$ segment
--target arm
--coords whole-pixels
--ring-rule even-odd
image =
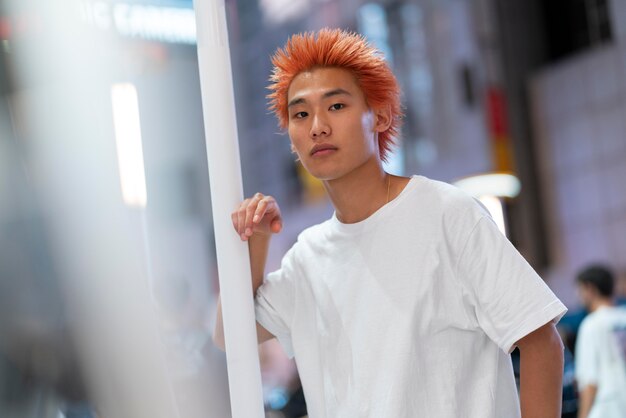
[[[271,196],[267,196],[257,193],[254,197],[244,200],[238,209],[231,214],[234,229],[239,235],[242,241],[248,241],[252,281],[253,297],[255,297],[257,290],[263,282],[265,268],[271,235],[279,232],[282,228],[282,220],[279,207],[276,202]],[[215,344],[221,349],[225,350],[225,344],[222,314],[221,297],[218,301],[215,329],[213,339]],[[257,336],[259,344],[275,337],[257,322]]]
[[[520,391],[522,418],[557,418],[561,416],[562,393],[562,382],[564,362],[562,341],[553,323],[550,322],[519,340],[517,344],[520,350],[521,367],[520,376]]]
[[[597,332],[601,331],[585,319],[581,325],[578,331],[575,353],[576,380],[578,385],[579,394],[578,417],[585,418],[589,416],[598,391],[599,373],[599,367],[598,360],[601,356],[599,350],[603,340]]]
[[[587,418],[594,402],[597,391],[597,385],[589,384],[584,387],[579,393],[579,405],[578,418]]]

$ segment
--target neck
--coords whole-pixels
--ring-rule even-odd
[[[335,209],[337,218],[344,223],[356,223],[367,218],[387,203],[394,196],[391,176],[384,171],[380,162],[376,159],[337,179],[323,181],[324,185]]]
[[[609,298],[600,298],[595,300],[590,304],[589,308],[590,312],[593,312],[597,310],[602,307],[609,307],[613,305],[612,300]]]

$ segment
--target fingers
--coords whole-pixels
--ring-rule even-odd
[[[243,241],[244,237],[245,217],[245,210],[249,202],[248,199],[242,202],[236,213],[237,220],[236,221],[236,226],[235,228],[238,234],[242,239]]]
[[[254,224],[258,224],[266,213],[271,198],[269,196],[267,197],[263,197],[259,202],[253,215],[252,221]]]
[[[246,209],[246,213],[244,234],[248,237],[252,235],[254,226],[258,223],[258,220],[262,218],[266,209],[264,209],[260,212],[258,208],[267,206],[263,203],[265,200],[265,196],[260,193],[256,193],[249,203]],[[256,213],[261,213],[259,217]],[[254,221],[255,218],[257,221]]]
[[[240,237],[244,240],[246,209],[250,203],[251,199],[245,199],[239,206],[231,215],[231,219],[235,230]]]
[[[239,206],[231,215],[231,219],[235,230],[243,241],[247,240],[255,231],[259,231],[267,233],[278,233],[282,228],[282,221],[280,215],[280,211],[274,198],[270,196],[266,196],[257,192],[254,196],[243,201]]]

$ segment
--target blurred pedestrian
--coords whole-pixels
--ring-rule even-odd
[[[575,351],[576,377],[579,389],[579,418],[626,418],[626,309],[613,304],[614,279],[612,272],[604,266],[596,265],[587,268],[580,272],[577,279],[580,298],[590,314],[584,319],[580,327]]]

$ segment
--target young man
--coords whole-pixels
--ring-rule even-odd
[[[579,418],[623,418],[626,414],[626,309],[613,306],[614,279],[611,272],[603,266],[592,266],[579,273],[577,280],[580,297],[585,307],[590,313],[581,324],[577,340],[575,357],[576,377],[579,389]]]
[[[287,128],[294,152],[308,172],[322,180],[336,211],[330,220],[305,230],[284,257],[281,268],[264,278],[264,265],[271,235],[282,230],[281,212],[274,198],[259,193],[243,202],[231,217],[239,237],[249,242],[259,342],[276,337],[290,356],[295,356],[311,418],[347,417],[504,418],[521,416],[509,353],[517,345],[521,351],[521,410],[524,418],[559,418],[563,360],[562,343],[553,325],[566,309],[496,227],[484,209],[472,199],[451,186],[419,176],[409,178],[387,175],[381,166],[398,131],[401,114],[397,81],[379,52],[358,35],[336,30],[323,30],[315,34],[295,35],[274,57],[270,100],[282,127]],[[220,311],[214,340],[224,345]]]

